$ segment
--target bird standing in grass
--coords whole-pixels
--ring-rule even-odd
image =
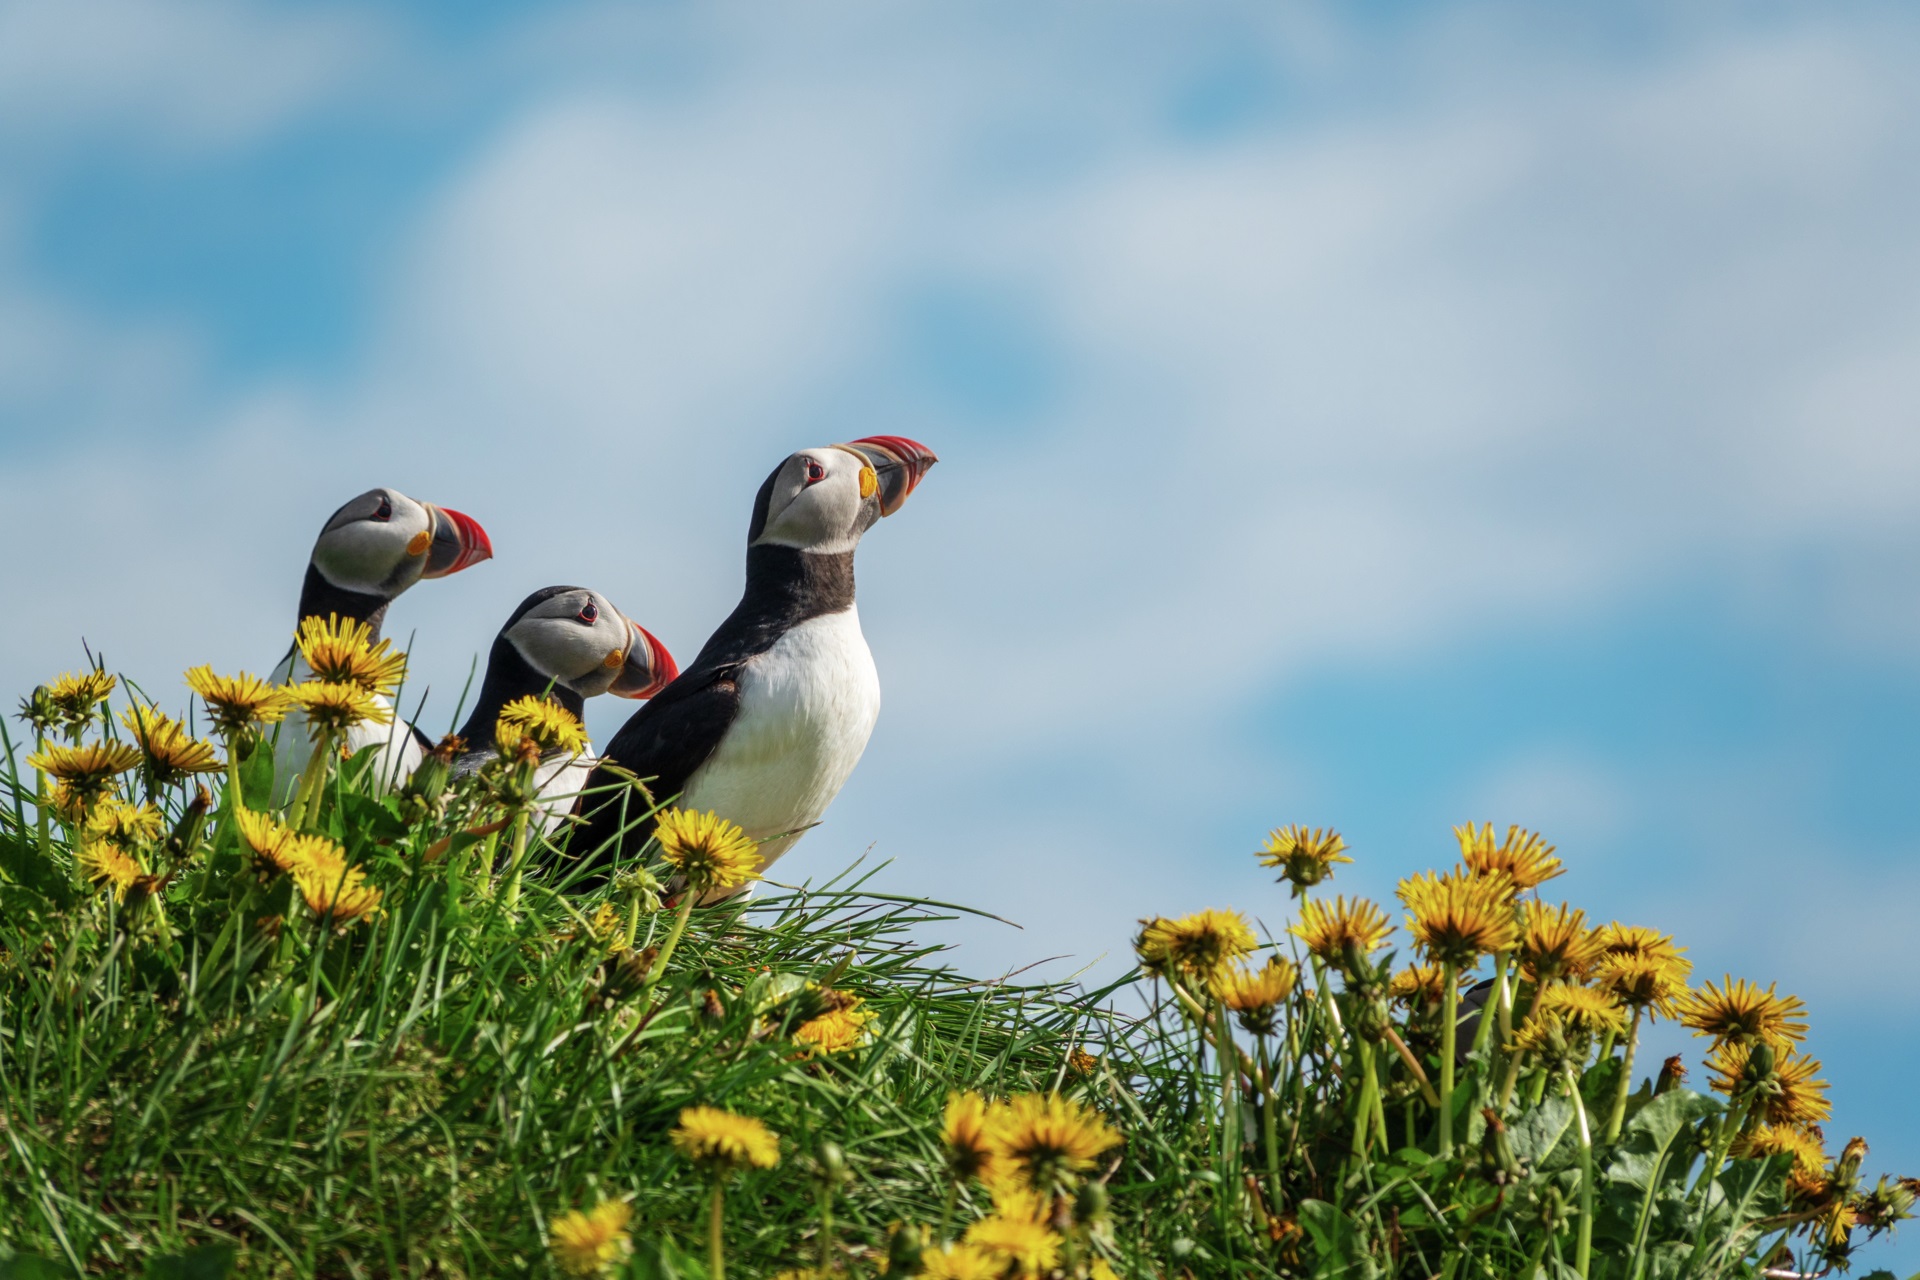
[[[652,634],[625,616],[603,594],[577,586],[550,586],[531,593],[515,610],[496,636],[474,710],[459,732],[467,747],[455,766],[456,774],[474,771],[495,755],[496,725],[503,708],[524,697],[547,698],[580,720],[584,718],[584,699],[606,693],[633,699],[651,698],[673,680],[678,670],[670,653]],[[585,783],[593,760],[589,743],[582,754],[559,754],[542,762],[535,776],[547,830],[557,823]]]
[[[480,523],[455,510],[417,501],[391,488],[376,488],[339,507],[323,528],[310,555],[299,604],[297,620],[333,618],[366,624],[372,641],[377,641],[390,603],[419,580],[445,577],[492,557],[491,543]],[[348,730],[343,744],[349,753],[380,744],[378,776],[389,785],[408,776],[431,744],[403,720],[384,724],[365,723]],[[295,711],[280,725],[275,744],[275,788],[279,800],[290,798],[311,754],[312,742],[305,716]],[[291,648],[270,677],[276,683],[307,680],[312,674],[298,648]]]
[[[925,446],[901,436],[879,436],[794,453],[773,470],[756,495],[748,533],[746,586],[740,603],[709,639],[692,666],[632,716],[610,743],[583,804],[589,822],[573,836],[572,851],[602,863],[640,848],[653,828],[645,803],[604,766],[610,764],[646,782],[656,799],[720,814],[758,841],[764,866],[779,858],[823,815],[861,757],[878,715],[881,689],[855,608],[853,558],[861,536],[878,520],[897,511],[937,459]]]

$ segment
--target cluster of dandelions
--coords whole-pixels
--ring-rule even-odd
[[[180,803],[171,799],[198,776],[226,772],[226,801],[217,820],[240,833],[267,878],[284,873],[316,916],[341,926],[377,913],[382,893],[323,830],[324,785],[353,729],[391,723],[391,701],[405,675],[406,659],[365,623],[332,615],[303,619],[294,636],[305,677],[279,685],[245,672],[224,676],[203,665],[185,672],[185,685],[199,699],[216,745],[144,698],[134,698],[116,718],[109,707],[119,678],[101,669],[64,674],[22,700],[20,715],[35,735],[28,763],[36,772],[36,804],[43,833],[57,820],[71,836],[74,876],[168,932],[162,890],[197,858],[214,800],[203,786]],[[496,742],[500,765],[484,775],[483,801],[520,818],[515,868],[524,849],[525,817],[536,789],[528,762],[585,750],[585,729],[570,712],[544,697],[511,702],[500,714]],[[312,739],[308,762],[283,813],[249,812],[243,801],[241,761],[272,749],[272,734],[303,731]],[[410,780],[399,799],[414,819],[440,810],[457,740],[449,739]]]
[[[1554,848],[1534,832],[1468,824],[1456,829],[1459,865],[1402,879],[1396,890],[1415,961],[1397,970],[1376,959],[1396,929],[1386,910],[1364,897],[1325,896],[1323,886],[1350,857],[1338,832],[1297,826],[1273,831],[1259,859],[1278,871],[1299,905],[1290,933],[1312,970],[1312,983],[1275,947],[1254,966],[1260,944],[1247,917],[1228,909],[1144,920],[1134,943],[1141,970],[1170,989],[1175,1006],[1219,1064],[1223,1132],[1241,1133],[1240,1107],[1253,1106],[1267,1174],[1260,1211],[1272,1222],[1286,1221],[1285,1176],[1298,1153],[1283,1140],[1274,1119],[1285,1109],[1284,1083],[1301,1080],[1303,1034],[1332,1035],[1335,1060],[1344,1063],[1356,1154],[1393,1146],[1383,1104],[1390,1091],[1407,1099],[1406,1141],[1416,1137],[1415,1097],[1425,1103],[1423,1143],[1443,1158],[1455,1151],[1455,1106],[1457,1069],[1469,1060],[1484,1064],[1474,1079],[1474,1096],[1495,1129],[1551,1092],[1581,1106],[1580,1080],[1593,1067],[1612,1060],[1618,1073],[1607,1114],[1593,1126],[1598,1142],[1618,1140],[1629,1107],[1637,1042],[1646,1022],[1668,1018],[1714,1041],[1706,1063],[1728,1104],[1717,1123],[1708,1168],[1716,1173],[1728,1156],[1790,1152],[1796,1161],[1794,1204],[1823,1262],[1844,1262],[1854,1227],[1877,1233],[1905,1216],[1920,1185],[1884,1179],[1870,1191],[1858,1187],[1858,1156],[1827,1157],[1819,1124],[1831,1111],[1817,1063],[1800,1050],[1807,1030],[1800,1001],[1740,979],[1690,988],[1691,963],[1668,934],[1617,922],[1594,925],[1573,905],[1542,900],[1539,887],[1565,872]],[[1591,1190],[1588,1186],[1575,1269],[1584,1276],[1590,1261]],[[1659,1090],[1676,1086],[1685,1069],[1676,1059],[1661,1074]],[[1469,985],[1481,1008],[1463,1015],[1461,999]]]
[[[1055,1094],[1029,1093],[995,1101],[969,1090],[949,1096],[940,1132],[947,1177],[946,1205],[938,1225],[897,1224],[888,1247],[886,1275],[934,1280],[1034,1280],[1052,1275],[1081,1280],[1117,1280],[1108,1256],[1112,1243],[1104,1179],[1116,1168],[1121,1136],[1103,1116],[1081,1101]],[[758,1118],[700,1105],[683,1110],[670,1137],[674,1147],[708,1182],[709,1275],[725,1277],[725,1187],[743,1171],[776,1169],[781,1161],[780,1138]],[[608,1275],[631,1255],[630,1206],[620,1199],[604,1199],[589,1209],[570,1210],[550,1220],[548,1241],[557,1266],[566,1274],[582,1277]],[[812,1177],[820,1189],[822,1218],[816,1237],[818,1265],[783,1272],[780,1280],[813,1280],[838,1274],[831,1210],[834,1189],[846,1180],[845,1156],[830,1142],[814,1157]],[[985,1191],[986,1207],[956,1233],[956,1209],[973,1187]]]
[[[1086,1103],[1055,1093],[1027,1093],[996,1101],[969,1090],[950,1095],[943,1114],[942,1139],[947,1161],[948,1195],[936,1238],[921,1255],[922,1274],[935,1280],[974,1280],[981,1277],[1065,1275],[1110,1280],[1114,1272],[1102,1253],[1110,1238],[1105,1180],[1119,1163],[1111,1154],[1123,1142],[1120,1133]],[[987,1192],[991,1210],[968,1225],[958,1239],[952,1238],[953,1211],[960,1194],[976,1182]]]

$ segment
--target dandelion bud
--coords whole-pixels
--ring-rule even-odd
[[[649,870],[640,866],[631,866],[614,875],[612,886],[615,893],[632,901],[637,900],[641,913],[651,915],[660,910],[664,886]]]
[[[1512,1149],[1505,1125],[1491,1108],[1483,1108],[1482,1113],[1486,1126],[1482,1142],[1481,1174],[1496,1186],[1503,1186],[1521,1176],[1523,1170]]]
[[[1384,1000],[1377,997],[1358,1002],[1352,1012],[1351,1025],[1354,1033],[1369,1042],[1377,1044],[1383,1040],[1390,1025],[1389,1011]]]
[[[827,1141],[820,1144],[815,1156],[817,1180],[829,1190],[846,1182],[850,1176],[843,1150],[835,1142]]]
[[[1911,1218],[1916,1195],[1909,1185],[1911,1179],[1895,1179],[1883,1176],[1873,1190],[1858,1197],[1853,1206],[1858,1222],[1874,1235],[1890,1230],[1899,1222]]]
[[[1869,1147],[1863,1138],[1856,1136],[1848,1142],[1834,1165],[1833,1182],[1842,1193],[1850,1192],[1858,1182],[1859,1172]]]
[[[60,713],[48,686],[42,685],[36,687],[28,697],[21,700],[18,718],[32,727],[37,733],[45,734],[59,722]]]
[[[212,806],[211,795],[205,786],[200,786],[193,800],[188,804],[166,840],[165,851],[168,858],[177,863],[187,861],[198,842],[205,819]]]
[[[917,1224],[896,1224],[889,1234],[887,1266],[882,1273],[882,1280],[920,1275],[922,1262],[927,1245],[927,1233],[925,1228]]]
[[[1109,1207],[1109,1194],[1103,1182],[1089,1180],[1080,1187],[1075,1198],[1074,1217],[1078,1223],[1089,1226],[1097,1226],[1105,1221]]]
[[[1654,1092],[1656,1096],[1665,1094],[1680,1086],[1686,1079],[1687,1069],[1681,1055],[1673,1055],[1665,1060],[1656,1082]]]

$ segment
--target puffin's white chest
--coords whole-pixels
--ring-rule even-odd
[[[409,725],[396,715],[390,724],[360,724],[347,732],[345,746],[349,755],[376,744],[382,747],[376,769],[376,777],[383,788],[393,788],[406,780],[425,756]],[[275,747],[275,798],[280,804],[290,800],[298,786],[300,775],[311,756],[311,729],[303,714],[295,710],[278,726]],[[297,651],[277,666],[270,678],[274,683],[308,680],[313,674],[303,658]],[[391,711],[392,703],[382,696],[378,700]]]
[[[689,780],[681,803],[689,808],[710,809],[739,824],[749,835],[766,841],[760,850],[767,863],[780,856],[798,837],[798,831],[818,821],[857,765],[877,719],[881,700],[877,674],[853,606],[844,611],[811,619],[792,628],[766,652],[744,665],[739,682],[740,710],[716,751]]]

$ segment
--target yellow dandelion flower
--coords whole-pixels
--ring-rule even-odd
[[[994,1160],[994,1151],[990,1141],[991,1111],[985,1099],[975,1091],[949,1093],[943,1116],[942,1139],[947,1151],[949,1172],[958,1181],[985,1175]]]
[[[23,701],[23,717],[42,731],[57,724],[73,736],[93,721],[96,709],[108,699],[118,682],[114,675],[95,669],[82,674],[64,673],[53,681],[36,689],[33,697]]]
[[[193,737],[183,724],[149,706],[135,706],[124,713],[121,718],[144,753],[155,780],[162,785],[169,785],[195,773],[220,771],[224,766],[211,744]]]
[[[926,1251],[922,1256],[922,1269],[920,1273],[924,1280],[1000,1280],[1006,1269],[1006,1264],[1002,1258],[972,1244],[958,1243]]]
[[[1174,977],[1202,987],[1210,985],[1223,968],[1253,949],[1257,940],[1245,917],[1236,911],[1208,909],[1176,919],[1160,918],[1142,921],[1142,930],[1134,944],[1143,969],[1155,975]]]
[[[526,696],[507,703],[498,716],[495,729],[496,747],[502,756],[511,758],[519,754],[523,743],[531,743],[540,753],[557,752],[576,756],[585,750],[587,738],[584,726],[569,710],[541,696]]]
[[[666,862],[678,871],[696,900],[711,892],[731,890],[759,878],[763,864],[755,843],[738,825],[715,814],[673,807],[658,814],[654,834]]]
[[[1089,1272],[1090,1280],[1119,1280],[1118,1276],[1111,1265],[1103,1258],[1096,1257],[1092,1262]]]
[[[286,692],[291,701],[301,709],[316,735],[323,733],[339,734],[360,723],[389,724],[392,720],[391,708],[374,694],[353,683],[316,681],[287,686]]]
[[[1776,984],[1769,984],[1763,991],[1758,984],[1727,976],[1722,987],[1709,981],[1679,1002],[1680,1022],[1700,1035],[1712,1036],[1721,1041],[1748,1043],[1763,1039],[1780,1049],[1804,1039],[1808,1028],[1804,1021],[1805,1007],[1797,997],[1776,995]]]
[[[103,791],[114,776],[131,768],[141,760],[141,752],[128,743],[112,742],[70,746],[49,744],[44,751],[29,755],[28,764],[65,784],[72,798],[80,804],[88,803]]]
[[[779,1161],[779,1136],[756,1118],[740,1116],[717,1108],[697,1106],[681,1110],[678,1126],[670,1134],[673,1146],[697,1166],[710,1173],[726,1173],[750,1166],[771,1170]]]
[[[1389,984],[1388,995],[1391,1000],[1411,1009],[1441,1005],[1445,996],[1445,971],[1441,965],[1421,965],[1415,964],[1396,973]]]
[[[1771,1071],[1761,1072],[1754,1060],[1754,1045],[1730,1040],[1720,1043],[1708,1056],[1706,1064],[1716,1077],[1709,1083],[1713,1089],[1731,1096],[1753,1086],[1755,1115],[1768,1124],[1791,1127],[1814,1124],[1830,1117],[1831,1105],[1826,1096],[1827,1082],[1814,1077],[1821,1068],[1821,1062],[1789,1051],[1774,1053]]]
[[[164,816],[151,804],[131,804],[108,795],[84,817],[84,833],[87,838],[111,840],[124,846],[145,844],[157,839],[164,828]]]
[[[1589,988],[1557,983],[1541,988],[1533,1006],[1533,1017],[1555,1018],[1574,1033],[1595,1036],[1609,1032],[1619,1034],[1627,1029],[1627,1017],[1624,1007],[1609,993]]]
[[[1258,857],[1262,865],[1282,868],[1282,878],[1292,884],[1296,895],[1330,877],[1335,863],[1352,863],[1352,858],[1343,855],[1346,845],[1338,831],[1295,825],[1273,829]]]
[[[1331,965],[1344,965],[1349,945],[1357,947],[1363,955],[1384,945],[1392,926],[1380,908],[1368,899],[1355,897],[1350,903],[1343,897],[1336,897],[1330,907],[1323,899],[1303,902],[1300,921],[1289,929],[1315,955]]]
[[[1536,1012],[1523,1026],[1516,1030],[1509,1044],[1510,1051],[1516,1054],[1543,1055],[1553,1056],[1568,1054],[1569,1029],[1555,1016]]]
[[[1603,947],[1597,931],[1587,929],[1585,913],[1564,903],[1554,908],[1537,900],[1524,903],[1517,954],[1524,972],[1537,983],[1583,977],[1602,953]]]
[[[1511,825],[1504,840],[1496,843],[1491,821],[1479,830],[1470,822],[1455,829],[1462,861],[1473,876],[1485,878],[1505,877],[1509,898],[1530,890],[1547,880],[1564,873],[1564,867],[1554,855],[1555,849],[1536,834]]]
[[[116,901],[124,901],[127,890],[147,873],[145,868],[130,854],[110,841],[101,840],[83,843],[76,859],[89,880],[98,886],[110,886]]]
[[[282,856],[301,859],[288,868],[303,897],[314,912],[336,924],[348,924],[376,913],[382,897],[381,889],[366,883],[364,868],[345,865],[341,849],[323,837],[297,837],[282,848]],[[306,842],[315,840],[326,846],[325,851]]]
[[[571,1210],[552,1219],[549,1225],[550,1247],[556,1263],[565,1274],[580,1277],[602,1276],[610,1273],[631,1255],[632,1247],[627,1228],[632,1216],[631,1207],[623,1201],[606,1199],[589,1211]]]
[[[1672,937],[1641,926],[1624,925],[1616,921],[1602,926],[1598,931],[1599,939],[1606,954],[1641,956],[1658,960],[1676,960],[1682,957],[1686,949],[1674,946]]]
[[[1437,876],[1430,872],[1402,880],[1396,893],[1409,912],[1408,928],[1416,946],[1433,962],[1450,963],[1457,967],[1471,964],[1478,956],[1512,950],[1519,939],[1511,905],[1514,883],[1497,871],[1485,874]]]
[[[190,690],[201,698],[213,722],[224,735],[234,735],[255,724],[271,724],[281,721],[292,704],[285,690],[249,673],[243,672],[233,676],[216,675],[210,666],[203,665],[187,670],[185,681]]]
[[[1803,1178],[1808,1183],[1824,1180],[1827,1161],[1822,1138],[1817,1128],[1809,1126],[1777,1125],[1763,1123],[1750,1133],[1742,1135],[1732,1144],[1731,1153],[1739,1158],[1764,1158],[1784,1154],[1793,1157],[1792,1173],[1797,1182]]]
[[[1674,1018],[1678,1012],[1679,1002],[1687,993],[1687,981],[1691,967],[1689,962],[1677,955],[1661,958],[1646,954],[1620,952],[1604,955],[1589,976],[1595,986],[1610,993],[1631,1008],[1644,1010],[1659,1017]]]
[[[1089,1170],[1100,1155],[1121,1142],[1121,1137],[1098,1113],[1081,1103],[1055,1094],[1025,1094],[1012,1098],[996,1116],[988,1137],[996,1157],[1016,1180],[1042,1194],[1060,1190],[1071,1176]]]
[[[1213,994],[1235,1013],[1240,1025],[1249,1032],[1258,1035],[1273,1034],[1275,1010],[1288,999],[1297,981],[1298,974],[1294,964],[1276,954],[1270,956],[1260,969],[1236,968],[1229,971],[1214,985]]]
[[[986,1255],[999,1265],[1002,1276],[1010,1270],[1022,1278],[1038,1277],[1053,1269],[1059,1262],[1060,1242],[1055,1234],[1039,1223],[1008,1218],[996,1214],[975,1223],[967,1230],[963,1241]]]
[[[849,1051],[864,1045],[869,1037],[868,1026],[878,1018],[877,1014],[862,1007],[859,997],[849,997],[847,1001],[796,1027],[791,1033],[793,1041],[802,1046],[808,1057],[828,1056]]]
[[[235,823],[243,842],[257,856],[284,870],[291,864],[282,860],[281,853],[284,846],[296,836],[294,832],[282,825],[269,815],[238,807],[235,811]]]
[[[984,1181],[992,1201],[992,1215],[1004,1219],[1048,1225],[1053,1215],[1054,1195],[1037,1192],[1025,1182],[1017,1171],[1001,1163]]]
[[[316,682],[353,685],[369,694],[392,696],[406,674],[406,655],[392,651],[390,640],[373,641],[371,625],[354,619],[330,615],[325,618],[314,616],[301,620],[295,640]]]

